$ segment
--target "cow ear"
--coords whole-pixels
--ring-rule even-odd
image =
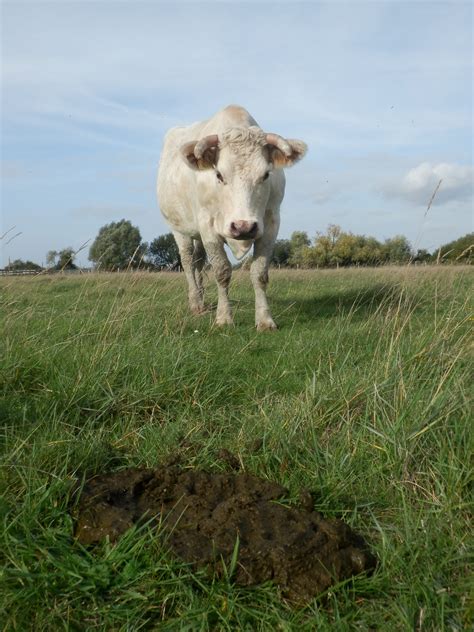
[[[281,168],[290,167],[304,157],[308,149],[306,143],[300,140],[292,139],[285,139],[291,149],[289,154],[284,153],[280,148],[272,144],[267,145],[270,152],[270,160],[276,168]]]
[[[181,146],[180,151],[181,155],[188,166],[195,170],[203,170],[212,168],[216,163],[216,159],[217,147],[210,147],[205,150],[201,158],[197,159],[194,152],[197,141],[191,141]]]

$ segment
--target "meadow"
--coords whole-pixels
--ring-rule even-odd
[[[1,339],[0,406],[2,449],[0,508],[0,609],[4,630],[408,630],[468,630],[472,624],[472,587],[469,583],[469,539],[472,535],[472,417],[470,413],[469,334],[472,323],[473,270],[455,266],[272,272],[269,297],[278,332],[255,332],[253,292],[247,272],[236,272],[231,289],[236,327],[220,329],[213,326],[213,313],[195,318],[188,311],[184,276],[174,273],[47,275],[0,278]],[[342,518],[367,539],[380,562],[374,575],[345,582],[301,609],[282,601],[275,586],[268,584],[246,588],[233,585],[232,577],[213,579],[170,556],[148,525],[132,529],[115,546],[107,542],[93,549],[81,546],[73,538],[75,490],[90,475],[135,466],[152,467],[178,455],[186,466],[218,471],[228,467],[218,456],[223,447],[238,457],[243,470],[286,485],[289,500],[297,500],[301,488],[312,490],[316,508],[326,516]],[[206,281],[211,302],[217,300],[212,276]]]

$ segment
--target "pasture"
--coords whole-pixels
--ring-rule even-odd
[[[472,325],[472,271],[466,267],[402,268],[271,272],[268,296],[279,331],[258,334],[254,328],[254,296],[247,272],[236,272],[230,288],[236,327],[218,330],[213,324],[213,314],[196,317],[188,313],[185,275],[170,273],[97,274],[0,279],[1,322],[0,411],[3,451],[1,474],[1,609],[5,630],[457,630],[470,628],[468,546],[472,523],[470,499],[472,440],[469,401],[469,330]],[[316,508],[328,517],[340,517],[367,538],[380,563],[373,577],[357,577],[300,610],[288,606],[270,583],[245,589],[232,584],[232,577],[213,580],[168,555],[147,526],[131,530],[114,547],[106,542],[92,551],[73,541],[73,489],[92,474],[135,466],[154,466],[179,455],[186,466],[216,471],[228,468],[218,455],[225,448],[238,457],[243,470],[285,485],[294,500],[302,488],[313,490]],[[217,296],[211,274],[206,287],[213,303]]]

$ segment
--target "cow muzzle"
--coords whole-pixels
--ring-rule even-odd
[[[231,222],[229,229],[230,235],[233,239],[240,240],[246,240],[253,239],[257,236],[258,230],[258,222],[246,221],[239,221]]]

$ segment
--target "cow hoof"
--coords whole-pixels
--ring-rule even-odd
[[[257,331],[272,331],[277,330],[277,326],[273,320],[269,320],[267,321],[263,321],[256,324]]]
[[[216,313],[216,317],[215,324],[218,326],[222,326],[233,325],[234,323],[232,314],[229,312],[221,312],[217,314]]]
[[[217,327],[233,326],[234,324],[233,320],[231,319],[220,319],[218,320],[216,319],[215,323]]]

